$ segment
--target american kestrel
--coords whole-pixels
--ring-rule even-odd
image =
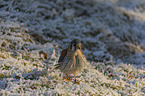
[[[59,68],[66,76],[66,78],[68,81],[71,80],[68,76],[69,75],[74,74],[75,78],[75,79],[74,83],[77,84],[75,83],[80,83],[76,81],[76,75],[80,72],[82,72],[84,68],[87,63],[87,61],[85,57],[82,52],[81,47],[81,41],[79,39],[75,39],[73,40],[69,43],[69,44],[68,48],[63,50],[62,49],[61,56],[59,58],[58,63],[56,67],[57,68]]]

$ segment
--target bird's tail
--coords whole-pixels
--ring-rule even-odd
[[[59,69],[60,68],[60,64],[59,63],[54,65],[56,67],[53,69]]]

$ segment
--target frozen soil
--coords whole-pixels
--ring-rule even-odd
[[[88,96],[92,95],[97,96],[127,96],[125,95],[141,96],[145,95],[145,56],[145,0],[0,0],[0,71],[0,95],[16,96],[21,95],[28,96],[43,95],[47,96],[56,95],[71,96],[75,95]],[[82,40],[82,50],[88,61],[85,70],[77,75],[77,79],[81,80],[80,84],[74,84],[73,81],[68,82],[63,77],[63,73],[54,69],[60,55],[61,50],[68,47],[68,43],[75,38]],[[74,79],[73,74],[70,78]]]

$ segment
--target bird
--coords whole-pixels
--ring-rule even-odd
[[[73,74],[75,78],[74,82],[75,84],[79,84],[80,81],[77,81],[76,78],[77,74],[83,71],[87,63],[87,59],[86,58],[83,54],[81,47],[81,41],[78,39],[74,39],[69,43],[68,48],[67,48],[63,50],[62,51],[60,56],[58,60],[58,63],[55,68],[58,69],[65,74],[66,80],[70,81],[73,80],[69,78],[69,75]]]

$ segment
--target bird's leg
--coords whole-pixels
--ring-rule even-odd
[[[76,80],[76,76],[75,74],[75,79],[74,83],[77,84],[78,84],[80,83],[81,82]]]
[[[67,74],[65,74],[66,78],[66,79],[68,82],[72,80],[72,79],[69,78]]]

